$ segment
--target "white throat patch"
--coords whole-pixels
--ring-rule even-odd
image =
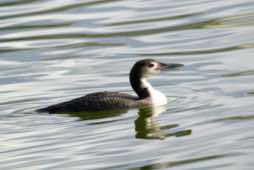
[[[142,86],[143,88],[147,88],[151,97],[152,104],[155,105],[160,106],[158,105],[163,105],[167,104],[167,99],[165,95],[161,92],[153,88],[151,84],[148,82],[146,78],[142,78],[141,80]]]

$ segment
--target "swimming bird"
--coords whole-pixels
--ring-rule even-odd
[[[183,66],[183,64],[178,64],[174,63],[166,64],[153,59],[142,59],[144,60],[137,61],[132,68],[129,74],[129,81],[132,88],[137,95],[138,96],[131,95],[126,93],[118,92],[109,92],[107,91],[91,93],[81,97],[65,102],[53,105],[37,110],[39,112],[59,113],[72,112],[100,111],[106,110],[135,108],[153,106],[165,105],[167,102],[167,97],[163,93],[158,90],[154,89],[148,80],[154,75],[158,74],[164,70],[177,68]]]

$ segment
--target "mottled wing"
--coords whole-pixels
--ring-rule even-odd
[[[137,97],[128,94],[116,92],[98,92],[96,93],[92,93],[82,97],[65,102],[54,105],[41,109],[37,110],[40,112],[48,112],[52,113],[61,112],[71,112],[92,111],[104,110],[117,109],[121,109],[128,108],[137,107]]]

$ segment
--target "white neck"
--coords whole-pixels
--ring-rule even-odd
[[[143,88],[147,88],[149,92],[152,104],[155,105],[163,105],[167,104],[167,99],[165,95],[161,92],[153,88],[152,85],[148,82],[146,78],[142,78],[141,80],[142,86]]]

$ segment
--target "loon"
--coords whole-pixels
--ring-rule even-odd
[[[167,99],[165,95],[161,92],[153,88],[151,84],[148,81],[150,77],[159,73],[164,70],[177,68],[183,66],[183,64],[179,64],[173,63],[168,64],[162,63],[153,59],[144,59],[136,62],[132,68],[129,75],[129,80],[132,87],[137,96],[131,95],[126,93],[116,92],[109,92],[107,91],[91,93],[81,97],[65,102],[53,105],[43,108],[37,110],[37,112],[62,113],[71,112],[101,111],[105,110],[124,109],[145,107],[154,106],[158,106],[167,104]]]

